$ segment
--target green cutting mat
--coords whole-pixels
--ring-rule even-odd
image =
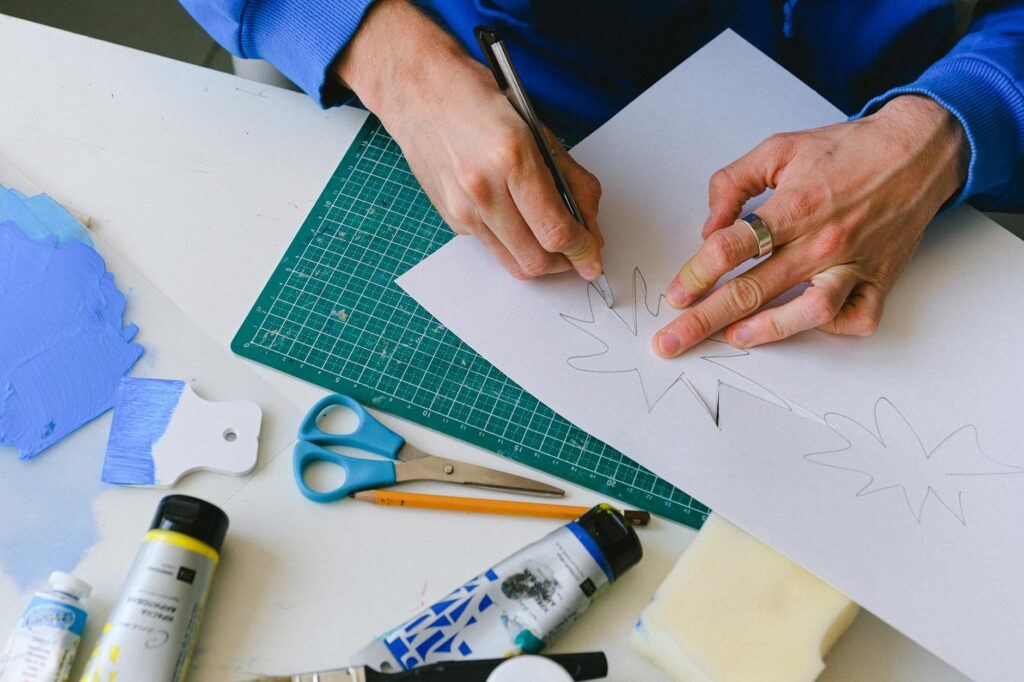
[[[233,340],[232,348],[237,354],[332,390],[344,392],[363,402],[617,499],[698,529],[709,510],[692,498],[554,413],[482,358],[396,286],[395,279],[453,238],[412,174],[400,150],[376,118],[369,117]]]

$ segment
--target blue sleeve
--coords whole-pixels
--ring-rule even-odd
[[[262,59],[269,62],[311,96],[325,106],[339,103],[350,96],[327,72],[339,53],[355,33],[373,0],[180,0],[187,11],[223,48],[240,57]]]
[[[962,124],[968,138],[972,153],[967,179],[961,192],[949,203],[950,207],[969,199],[978,209],[1024,211],[1024,2],[1010,2],[979,14],[973,21],[967,33],[945,56],[930,67],[913,83],[898,87],[870,101],[857,116],[862,116],[876,109],[890,99],[901,94],[921,94],[931,97],[951,112]]]

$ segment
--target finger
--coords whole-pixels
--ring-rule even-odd
[[[597,177],[588,171],[573,158],[558,139],[549,130],[545,129],[546,134],[560,166],[570,186],[571,192],[576,200],[584,219],[585,226],[597,240],[598,249],[604,249],[605,242],[598,221],[598,213],[599,203],[602,193],[602,187]]]
[[[487,202],[481,215],[482,221],[500,244],[508,251],[518,264],[523,278],[531,278],[565,271],[571,269],[570,263],[560,254],[550,252],[542,246],[521,215],[511,196],[504,187],[495,191],[503,194],[497,200]]]
[[[449,211],[440,204],[435,203],[442,218],[456,234],[474,236],[509,273],[517,279],[527,279],[531,278],[523,271],[516,259],[511,253],[482,221],[476,211],[472,208],[468,198],[459,204],[461,208],[453,213]]]
[[[881,287],[869,282],[862,282],[854,288],[837,316],[829,322],[819,327],[823,331],[834,334],[865,336],[871,335],[877,329],[883,313],[885,293]]]
[[[780,253],[728,282],[703,301],[684,312],[655,335],[653,345],[657,353],[664,357],[674,357],[703,341],[715,332],[729,324],[752,315],[763,305],[789,289],[801,280],[798,256]]]
[[[710,213],[702,229],[702,237],[706,238],[715,231],[725,228],[739,217],[743,206],[749,199],[759,195],[767,189],[775,187],[778,173],[792,157],[793,145],[789,135],[775,135],[766,139],[748,153],[713,174],[709,181],[709,205]]]
[[[594,280],[602,273],[602,264],[597,239],[574,218],[566,207],[557,190],[551,174],[534,145],[533,151],[518,164],[514,164],[508,179],[508,189],[522,218],[535,236],[540,245],[548,252],[563,254],[584,279]]]
[[[849,266],[835,266],[813,277],[810,286],[803,293],[784,305],[764,311],[729,328],[726,332],[726,340],[733,345],[746,348],[784,339],[797,333],[832,323],[840,311],[858,281],[858,274]]]

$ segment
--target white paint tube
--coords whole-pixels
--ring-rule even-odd
[[[28,605],[0,658],[0,682],[65,682],[68,678],[86,623],[88,613],[78,604],[91,593],[91,585],[63,572],[53,572],[49,579],[49,589],[37,592]]]
[[[377,638],[358,652],[350,663],[385,671],[406,670],[433,663],[474,658],[497,658],[541,652],[547,644],[580,618],[597,596],[642,558],[642,548],[634,531],[619,512],[607,505],[598,505],[577,519],[521,550],[447,595],[440,601]]]
[[[228,525],[227,516],[218,507],[199,499],[182,495],[170,495],[161,500],[150,530],[137,554],[120,596],[112,610],[101,636],[81,678],[81,682],[182,682],[186,677],[211,581]]]

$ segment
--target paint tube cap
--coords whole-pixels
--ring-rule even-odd
[[[636,532],[619,511],[606,503],[593,507],[574,522],[593,539],[603,554],[613,574],[613,580],[617,580],[628,570],[639,562],[643,555],[641,544]]]
[[[512,658],[498,666],[487,678],[486,682],[521,682],[526,679],[532,682],[572,682],[574,678],[561,666],[550,659],[539,656],[526,655]]]
[[[77,600],[81,600],[86,598],[91,594],[92,588],[90,584],[72,575],[60,571],[56,571],[50,574],[48,583],[51,590],[57,592],[67,595]]]
[[[228,527],[228,517],[220,508],[202,499],[184,495],[171,495],[163,498],[160,502],[150,528],[178,532],[196,539],[208,545],[216,551],[220,552]]]

